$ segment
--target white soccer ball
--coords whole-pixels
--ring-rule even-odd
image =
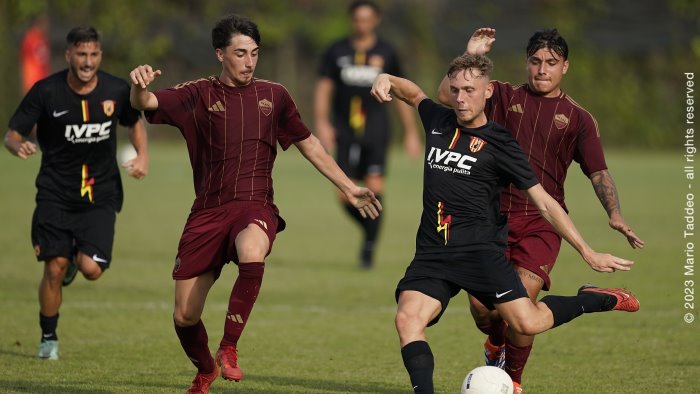
[[[128,143],[120,145],[118,150],[117,155],[118,164],[120,165],[130,160],[135,158],[137,156],[137,152],[131,144]]]
[[[509,375],[502,369],[492,366],[482,366],[474,369],[467,374],[463,382],[461,389],[461,394],[513,394],[514,388],[513,383]]]

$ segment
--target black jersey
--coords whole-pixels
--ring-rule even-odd
[[[108,204],[113,206],[117,211],[121,209],[123,197],[122,185],[116,158],[116,138],[117,122],[125,126],[133,126],[141,114],[130,106],[129,99],[130,87],[126,81],[101,71],[97,73],[98,83],[94,90],[86,95],[78,95],[67,84],[67,70],[63,70],[36,83],[24,98],[9,122],[9,127],[27,137],[36,123],[38,143],[42,151],[41,166],[36,180],[37,202],[54,202],[69,208],[80,208],[96,204],[101,205]]]
[[[472,129],[458,126],[455,112],[428,99],[424,99],[419,106],[419,112],[426,134],[426,147],[424,172],[423,211],[416,239],[416,257],[448,253],[460,253],[480,250],[505,251],[507,235],[507,221],[505,215],[500,213],[499,199],[502,188],[512,183],[520,189],[527,189],[538,183],[524,154],[510,132],[491,121],[481,127]]]
[[[388,43],[378,39],[374,47],[365,52],[354,51],[350,39],[344,39],[333,44],[324,54],[319,72],[321,76],[330,78],[335,82],[335,88],[332,102],[333,122],[339,138],[355,138],[367,141],[386,141],[389,133],[389,124],[386,106],[379,103],[370,95],[370,89],[377,75],[381,73],[387,73],[398,76],[402,76],[396,52]]]

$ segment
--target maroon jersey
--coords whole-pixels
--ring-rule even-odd
[[[539,96],[530,91],[526,84],[514,86],[500,81],[492,81],[494,88],[493,96],[487,102],[485,111],[489,119],[508,129],[516,139],[527,157],[533,171],[545,190],[565,209],[564,194],[564,183],[569,165],[574,160],[578,163],[586,176],[607,168],[600,139],[597,122],[591,114],[562,92],[558,97],[548,98]],[[501,211],[514,216],[539,214],[537,207],[520,191],[512,184],[503,190],[501,197]]]
[[[248,85],[241,87],[232,87],[224,84],[215,76],[179,84],[175,87],[154,92],[158,100],[158,109],[144,113],[151,123],[161,123],[173,125],[180,130],[186,141],[193,173],[194,188],[196,196],[192,210],[219,206],[230,201],[259,201],[269,205],[278,212],[273,203],[272,171],[277,152],[277,142],[285,150],[292,144],[310,137],[310,131],[302,122],[296,106],[285,87],[277,83],[256,78]]]

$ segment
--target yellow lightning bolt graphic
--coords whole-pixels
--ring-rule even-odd
[[[94,178],[88,178],[88,168],[87,164],[83,164],[82,169],[81,195],[81,197],[85,196],[86,192],[88,194],[89,200],[93,204],[93,192]]]
[[[444,231],[445,246],[447,244],[449,237],[449,226],[451,222],[452,217],[449,215],[443,219],[444,205],[442,202],[438,202],[437,219],[438,223],[437,230],[438,234],[442,231]]]

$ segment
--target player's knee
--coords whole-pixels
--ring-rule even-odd
[[[413,313],[407,311],[399,310],[396,315],[395,320],[395,325],[398,333],[400,334],[408,332],[416,329],[420,325],[419,320],[417,315]]]
[[[193,325],[197,324],[201,316],[197,314],[190,311],[184,309],[176,308],[173,315],[173,318],[176,325],[183,327],[193,326]]]
[[[263,261],[267,253],[267,246],[262,242],[247,242],[237,247],[237,253],[240,261],[249,262],[258,262]]]
[[[61,283],[67,271],[68,265],[68,259],[62,258],[55,258],[45,262],[44,276],[46,280],[52,283]]]
[[[83,271],[82,273],[85,279],[92,281],[97,280],[102,274],[102,270],[98,268],[98,269],[85,272]]]
[[[515,318],[512,322],[508,322],[509,326],[518,334],[532,336],[537,334],[541,331],[536,323],[535,319],[530,319],[525,317]]]

